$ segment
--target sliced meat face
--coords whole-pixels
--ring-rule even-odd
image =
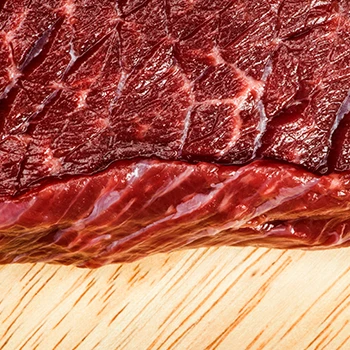
[[[349,111],[350,71],[350,22],[348,1],[273,0],[265,1],[194,0],[138,1],[53,0],[44,3],[40,0],[30,2],[7,0],[0,11],[0,105],[1,195],[6,197],[22,193],[51,179],[74,175],[93,174],[107,168],[113,162],[141,157],[192,162],[204,161],[228,165],[242,165],[261,158],[279,160],[302,166],[313,172],[347,171],[350,161],[347,133],[337,131],[345,125],[342,121]]]

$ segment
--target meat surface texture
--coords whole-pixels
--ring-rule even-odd
[[[131,261],[153,253],[166,252],[183,248],[222,245],[252,245],[282,248],[323,248],[350,246],[350,5],[348,0],[74,0],[3,0],[0,4],[0,263],[23,262],[45,262],[95,267],[114,262]]]

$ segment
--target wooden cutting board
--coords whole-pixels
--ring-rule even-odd
[[[218,248],[184,251],[166,255],[157,255],[132,264],[106,266],[97,270],[88,270],[39,264],[35,265],[12,265],[0,267],[0,335],[0,349],[65,349],[230,349],[350,349],[350,249],[314,252],[288,251],[247,248]]]

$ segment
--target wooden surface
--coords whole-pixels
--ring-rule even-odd
[[[350,349],[350,249],[316,252],[286,251],[246,248],[220,248],[195,250],[155,256],[127,265],[114,265],[95,270],[84,270],[71,267],[60,267],[40,264],[36,265],[13,265],[0,267],[0,349],[133,349],[341,349]]]

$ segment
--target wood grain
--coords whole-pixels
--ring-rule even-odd
[[[0,349],[148,349],[350,349],[350,254],[348,249],[313,252],[273,250],[250,248],[217,248],[194,250],[154,256],[132,264],[107,266],[97,270],[84,270],[71,267],[60,267],[40,264],[34,265],[12,265],[0,267],[0,335]]]

